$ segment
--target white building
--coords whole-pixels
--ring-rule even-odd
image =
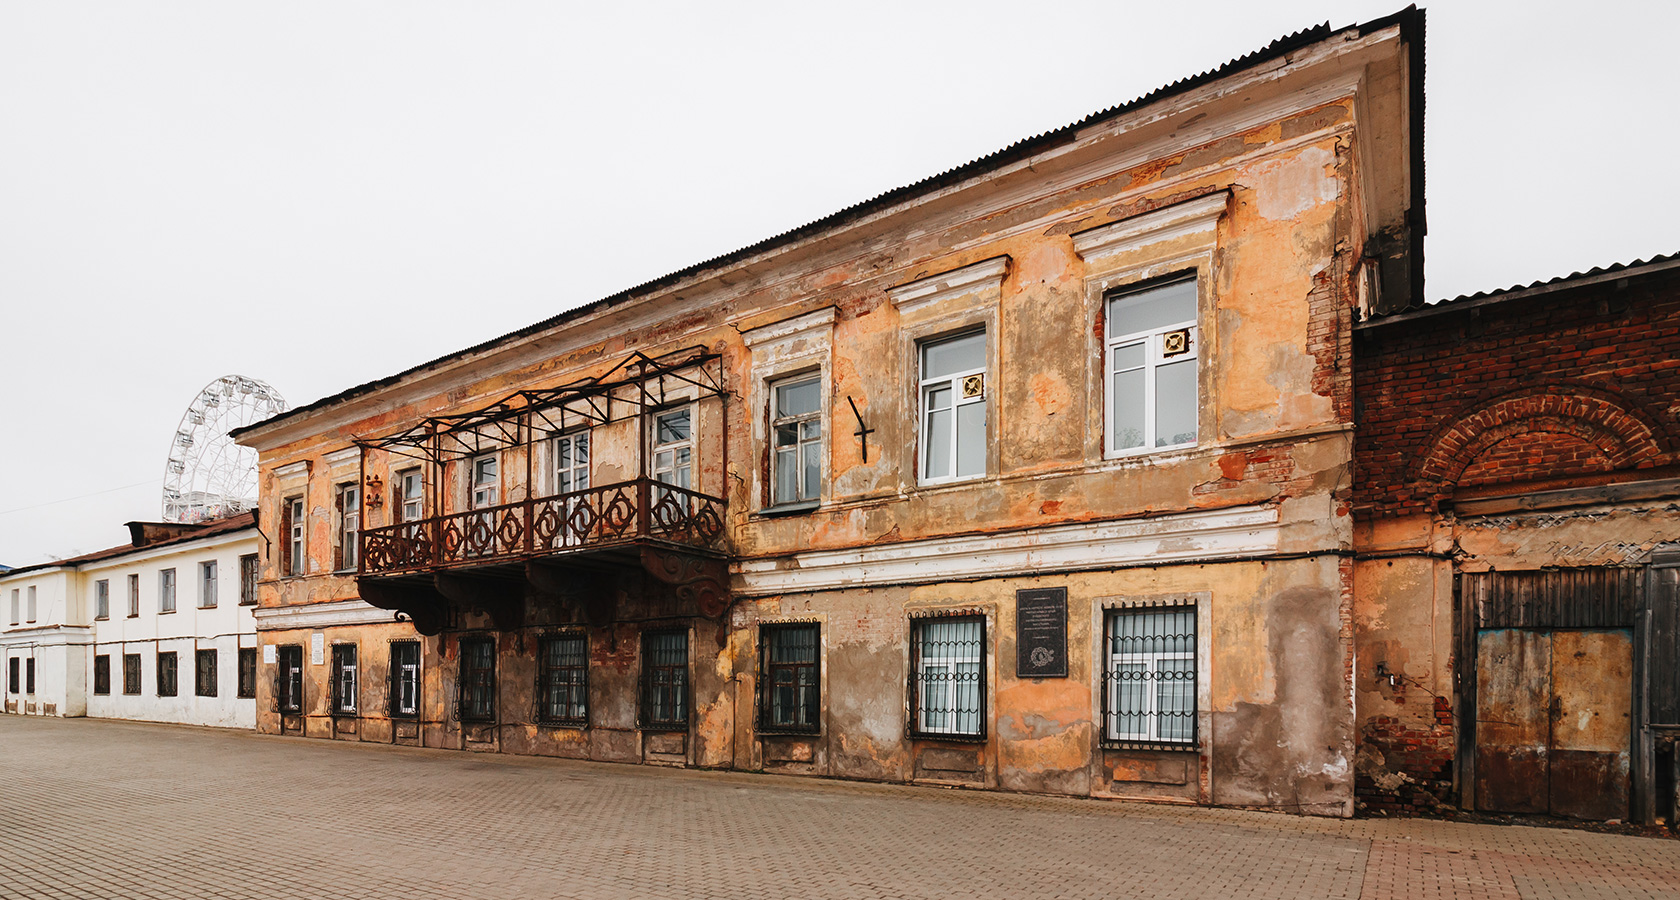
[[[6,712],[21,714],[106,717],[244,728],[255,725],[255,564],[258,534],[253,513],[202,524],[130,523],[131,544],[0,575],[0,595],[10,615],[0,642],[6,656]]]

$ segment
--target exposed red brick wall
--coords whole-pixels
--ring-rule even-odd
[[[1614,281],[1469,309],[1464,308],[1358,330],[1353,341],[1356,414],[1354,503],[1361,516],[1387,516],[1429,511],[1458,485],[1514,483],[1546,478],[1676,465],[1676,414],[1680,412],[1680,273],[1668,272],[1619,283]]]
[[[1381,756],[1381,775],[1376,774],[1377,766],[1363,767],[1356,773],[1355,793],[1363,810],[1408,813],[1431,810],[1449,801],[1452,789],[1455,746],[1453,719],[1450,703],[1446,698],[1413,693],[1413,698],[1433,706],[1432,724],[1422,728],[1416,723],[1431,721],[1421,716],[1408,715],[1404,720],[1393,717],[1374,717],[1364,724],[1360,737],[1361,748]],[[1396,699],[1405,703],[1403,684]]]

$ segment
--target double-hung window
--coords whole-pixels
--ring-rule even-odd
[[[1190,278],[1111,296],[1107,301],[1106,320],[1107,345],[1106,358],[1108,404],[1107,446],[1110,456],[1192,446],[1197,442],[1200,404],[1198,381],[1199,332],[1197,325],[1198,292],[1196,279]]]
[[[141,693],[142,687],[142,660],[140,654],[123,654],[123,676],[124,682],[123,691],[124,695],[137,695]]]
[[[815,733],[820,730],[820,698],[819,625],[815,623],[763,625],[760,632],[759,711],[759,732]]]
[[[979,737],[984,735],[985,659],[985,620],[980,615],[913,620],[911,682],[913,730],[919,734],[933,736]]]
[[[920,349],[920,411],[921,417],[920,482],[935,483],[979,476],[985,474],[987,461],[986,382],[986,335],[983,331],[923,344]]]
[[[337,557],[335,569],[341,571],[356,569],[358,564],[358,538],[360,527],[360,490],[357,484],[351,483],[338,486],[336,500],[339,516],[339,527]]]
[[[99,695],[109,695],[111,691],[111,669],[110,665],[111,659],[109,654],[101,654],[94,657],[94,694]]]
[[[417,715],[420,686],[420,644],[415,641],[400,641],[390,644],[391,659],[390,664],[391,692],[390,711],[393,716],[412,717]]]
[[[303,708],[303,649],[301,645],[284,645],[277,648],[276,696],[279,712],[293,714],[301,713]]]
[[[202,697],[215,697],[218,693],[218,653],[216,649],[200,649],[195,652],[195,695]]]
[[[176,569],[172,568],[161,569],[159,576],[159,613],[172,613],[176,611],[176,596],[177,576]]]
[[[686,631],[661,631],[643,633],[642,683],[642,726],[650,730],[684,730],[688,723],[688,636]]]
[[[820,377],[811,376],[788,380],[774,385],[770,427],[772,438],[772,505],[816,503],[820,498],[821,476],[822,434]]]
[[[556,724],[585,724],[587,720],[587,637],[581,633],[567,633],[543,637],[539,647],[539,688],[542,698],[541,711],[544,722]]]
[[[140,609],[140,574],[128,574],[127,579],[127,616],[131,618],[138,617]]]
[[[1107,612],[1104,637],[1103,736],[1105,741],[1194,746],[1197,712],[1196,611],[1194,606],[1120,608]]]
[[[306,573],[307,553],[307,521],[303,497],[293,497],[284,501],[284,519],[283,528],[286,534],[286,548],[284,573],[289,576],[300,576]]]
[[[692,488],[692,445],[691,410],[686,408],[655,415],[652,476],[656,481],[685,489]]]
[[[399,471],[395,477],[398,495],[398,503],[399,521],[405,523],[417,522],[424,517],[423,484],[421,469],[416,467]]]
[[[486,510],[499,504],[499,457],[493,454],[473,458],[470,463],[469,508],[475,510]],[[497,543],[495,513],[487,511],[476,513],[471,517],[464,544],[464,554],[471,556],[495,555]]]
[[[218,563],[214,561],[204,561],[199,564],[199,608],[215,608],[218,604]]]
[[[495,643],[489,638],[462,638],[460,642],[459,705],[458,720],[463,721],[493,721],[495,717]]]
[[[177,652],[159,652],[156,657],[156,694],[160,697],[177,697],[178,657]]]
[[[256,590],[258,557],[254,554],[247,554],[239,557],[240,594],[239,605],[255,605],[257,601]]]
[[[354,715],[357,710],[358,684],[357,649],[356,644],[333,644],[332,649],[332,667],[333,689],[332,710],[335,715]]]
[[[586,430],[557,436],[553,441],[554,485],[556,495],[567,495],[587,490],[590,486],[590,434]],[[561,529],[555,540],[566,545],[581,543],[593,518],[587,499],[567,496],[557,513],[561,516]]]
[[[104,620],[109,618],[110,602],[110,587],[108,579],[101,579],[95,582],[95,619]]]

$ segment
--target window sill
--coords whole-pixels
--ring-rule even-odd
[[[160,610],[157,615],[165,615],[174,614],[178,611],[174,609],[169,609],[165,610]]]
[[[770,727],[761,727],[757,729],[757,734],[762,738],[815,738],[821,736],[821,729],[809,729],[803,730],[790,728]]]
[[[94,616],[95,621],[108,621],[110,617],[108,616]]]
[[[553,729],[582,730],[587,730],[589,726],[588,720],[543,720],[538,723],[540,727]]]
[[[643,723],[638,726],[639,730],[648,733],[661,733],[684,732],[689,731],[689,725],[686,721],[682,723]]]
[[[202,610],[213,609],[218,608],[217,604],[211,604],[207,605],[200,605],[195,608]]]
[[[347,711],[343,710],[334,710],[329,714],[334,718],[359,718],[359,712],[352,710]]]
[[[130,613],[125,618],[131,619],[135,619],[139,618],[139,613]]]
[[[1181,451],[1196,450],[1199,445],[1199,441],[1190,443],[1148,448],[1133,448],[1121,450],[1105,450],[1104,461],[1122,460]]]
[[[1195,752],[1199,749],[1195,743],[1151,741],[1117,740],[1103,738],[1100,742],[1101,749],[1105,751],[1158,751],[1181,752]]]
[[[357,575],[360,572],[359,567],[354,567],[342,568],[333,570],[330,574],[341,577]]]
[[[258,605],[254,599],[249,601],[240,601],[237,605],[241,607],[254,607]]]
[[[987,742],[988,737],[985,733],[969,734],[926,733],[913,731],[908,734],[912,740],[974,744]]]
[[[752,518],[760,519],[765,518],[778,518],[812,512],[818,510],[821,506],[820,501],[808,501],[799,503],[783,504],[763,508],[752,514]]]
[[[915,486],[916,489],[935,489],[984,481],[988,479],[990,473],[981,473],[973,475],[933,480],[918,480]]]

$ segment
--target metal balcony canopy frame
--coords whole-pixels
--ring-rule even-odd
[[[635,351],[604,373],[551,388],[519,391],[476,411],[425,417],[409,429],[381,438],[356,440],[365,461],[368,450],[378,450],[436,465],[530,443],[579,427],[604,425],[666,406],[670,392],[690,387],[697,391],[696,399],[725,395],[722,355],[697,345],[656,356]],[[638,469],[645,472],[645,458]],[[645,457],[645,445],[637,453]]]

